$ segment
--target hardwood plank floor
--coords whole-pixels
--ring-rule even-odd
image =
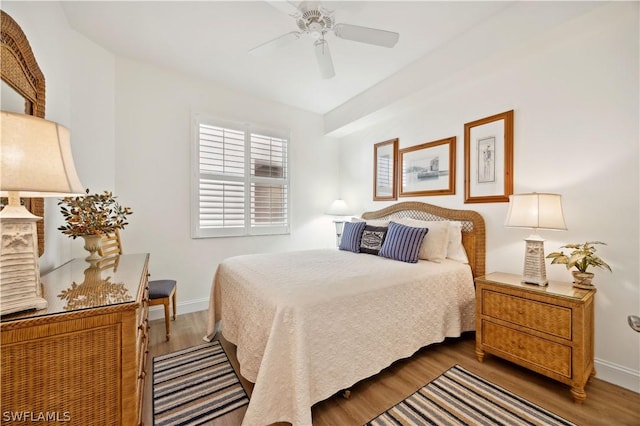
[[[640,394],[595,378],[586,386],[587,400],[581,405],[574,404],[567,386],[488,354],[483,363],[477,362],[474,352],[475,346],[474,333],[468,333],[458,339],[449,339],[442,343],[429,346],[420,350],[409,359],[398,361],[372,378],[364,380],[351,387],[351,396],[348,400],[338,395],[315,404],[312,410],[314,426],[361,425],[414,392],[452,366],[457,364],[579,425],[588,426],[640,425]],[[152,405],[151,374],[153,357],[204,343],[202,339],[206,325],[206,311],[179,315],[172,325],[172,336],[169,342],[165,341],[164,322],[160,319],[151,322],[147,375],[143,411],[143,417],[145,425],[152,425]],[[246,406],[215,420],[211,425],[218,426],[235,426],[240,425]],[[218,335],[235,369],[239,371],[234,346]],[[253,386],[238,374],[249,396]]]

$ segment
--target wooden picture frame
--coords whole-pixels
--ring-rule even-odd
[[[398,150],[399,139],[395,138],[387,141],[377,143],[374,145],[373,178],[373,200],[378,201],[397,200]]]
[[[416,196],[451,195],[455,194],[455,170],[456,148],[456,137],[443,139],[418,145],[399,150],[399,156],[401,175],[399,182],[401,197]]]
[[[514,110],[505,112],[464,124],[465,143],[464,148],[465,174],[465,190],[464,203],[473,203],[509,202],[509,197],[513,192],[513,156]]]

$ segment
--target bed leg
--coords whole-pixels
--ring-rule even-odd
[[[351,395],[351,391],[348,389],[346,389],[342,391],[342,397],[345,399],[349,399]]]

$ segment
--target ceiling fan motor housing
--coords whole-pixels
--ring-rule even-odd
[[[312,38],[317,39],[321,37],[333,28],[334,22],[335,24],[333,17],[329,14],[324,13],[318,9],[311,9],[304,12],[301,17],[296,20],[299,29],[305,33],[309,34]]]

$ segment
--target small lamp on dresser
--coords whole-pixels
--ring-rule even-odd
[[[340,246],[339,245],[344,226],[345,217],[350,216],[353,214],[351,210],[345,201],[341,199],[335,199],[326,212],[326,214],[336,217],[333,221],[335,225],[336,231],[336,245]]]
[[[56,123],[32,116],[1,111],[0,120],[0,195],[8,198],[8,203],[0,212],[1,235],[0,310],[1,315],[32,309],[43,309],[48,306],[41,294],[36,223],[41,218],[30,213],[20,202],[20,197],[56,197],[84,193],[84,189],[78,178],[72,156],[69,131],[64,127]]]
[[[546,193],[527,193],[510,195],[508,212],[505,227],[519,227],[533,229],[532,234],[526,238],[525,258],[522,283],[545,286],[549,284],[546,275],[544,247],[544,240],[538,233],[538,229],[567,230],[563,214],[561,195]]]

